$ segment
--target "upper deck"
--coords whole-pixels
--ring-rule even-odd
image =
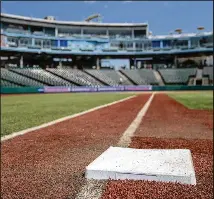
[[[149,35],[149,27],[148,23],[102,23],[82,21],[83,22],[62,21],[34,18],[1,13],[1,45],[3,49],[11,49],[9,48],[25,51],[34,52],[41,51],[62,53],[65,54],[73,53],[86,54],[94,54],[92,53],[101,54],[135,54],[156,53],[169,52],[167,53],[182,51],[182,52],[197,51],[207,51],[211,52],[213,49],[213,32],[189,33],[162,35]]]

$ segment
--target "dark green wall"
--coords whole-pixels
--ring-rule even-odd
[[[178,86],[153,86],[153,89],[151,90],[156,91],[186,91],[191,90],[189,91],[200,90],[198,91],[203,90],[213,90],[214,87],[212,86],[190,86],[178,85],[180,86],[176,85]]]
[[[39,93],[38,89],[41,89],[41,87],[21,87],[13,88],[5,87],[1,87],[1,94],[22,94],[27,93],[25,94],[30,93]]]
[[[214,87],[212,86],[153,86],[152,90],[155,91],[189,91],[187,90],[191,91],[198,90],[198,91],[203,90],[213,90]],[[1,94],[17,94],[38,93],[42,93],[38,91],[41,89],[44,89],[40,87],[22,87],[12,88],[4,87],[6,88],[1,87]]]

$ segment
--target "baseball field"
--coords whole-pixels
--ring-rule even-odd
[[[107,93],[85,94],[63,94],[17,95],[2,96],[1,101],[2,113],[1,140],[1,193],[3,199],[68,199],[72,198],[130,199],[185,199],[209,199],[213,198],[213,92],[201,92],[139,93]],[[131,141],[122,144],[126,147],[142,149],[168,149],[183,148],[191,150],[196,175],[197,185],[184,185],[177,183],[165,183],[150,181],[138,181],[126,180],[116,181],[110,180],[106,181],[86,180],[84,176],[85,167],[111,146],[117,146],[126,131],[136,118],[145,105],[147,106],[139,124],[135,126],[135,132],[129,137]]]

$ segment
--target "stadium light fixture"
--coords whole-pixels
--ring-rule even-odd
[[[198,28],[196,29],[200,31],[206,29],[202,26],[199,26],[200,27],[196,27]]]
[[[179,28],[174,31],[177,32],[179,34],[183,33],[182,32],[182,29]]]
[[[206,29],[202,26],[199,26],[198,28],[197,26],[198,34],[202,34],[204,29]]]

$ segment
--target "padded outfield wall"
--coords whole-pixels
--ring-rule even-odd
[[[156,86],[144,85],[141,85],[137,86],[118,86],[113,87],[109,86],[99,87],[86,87],[82,86],[78,87],[23,87],[13,88],[5,87],[1,87],[1,94],[21,94],[40,93],[68,93],[73,92],[71,93],[82,92],[114,92],[141,91],[192,91],[199,90],[197,91],[204,90],[213,90],[214,86],[177,86]]]

